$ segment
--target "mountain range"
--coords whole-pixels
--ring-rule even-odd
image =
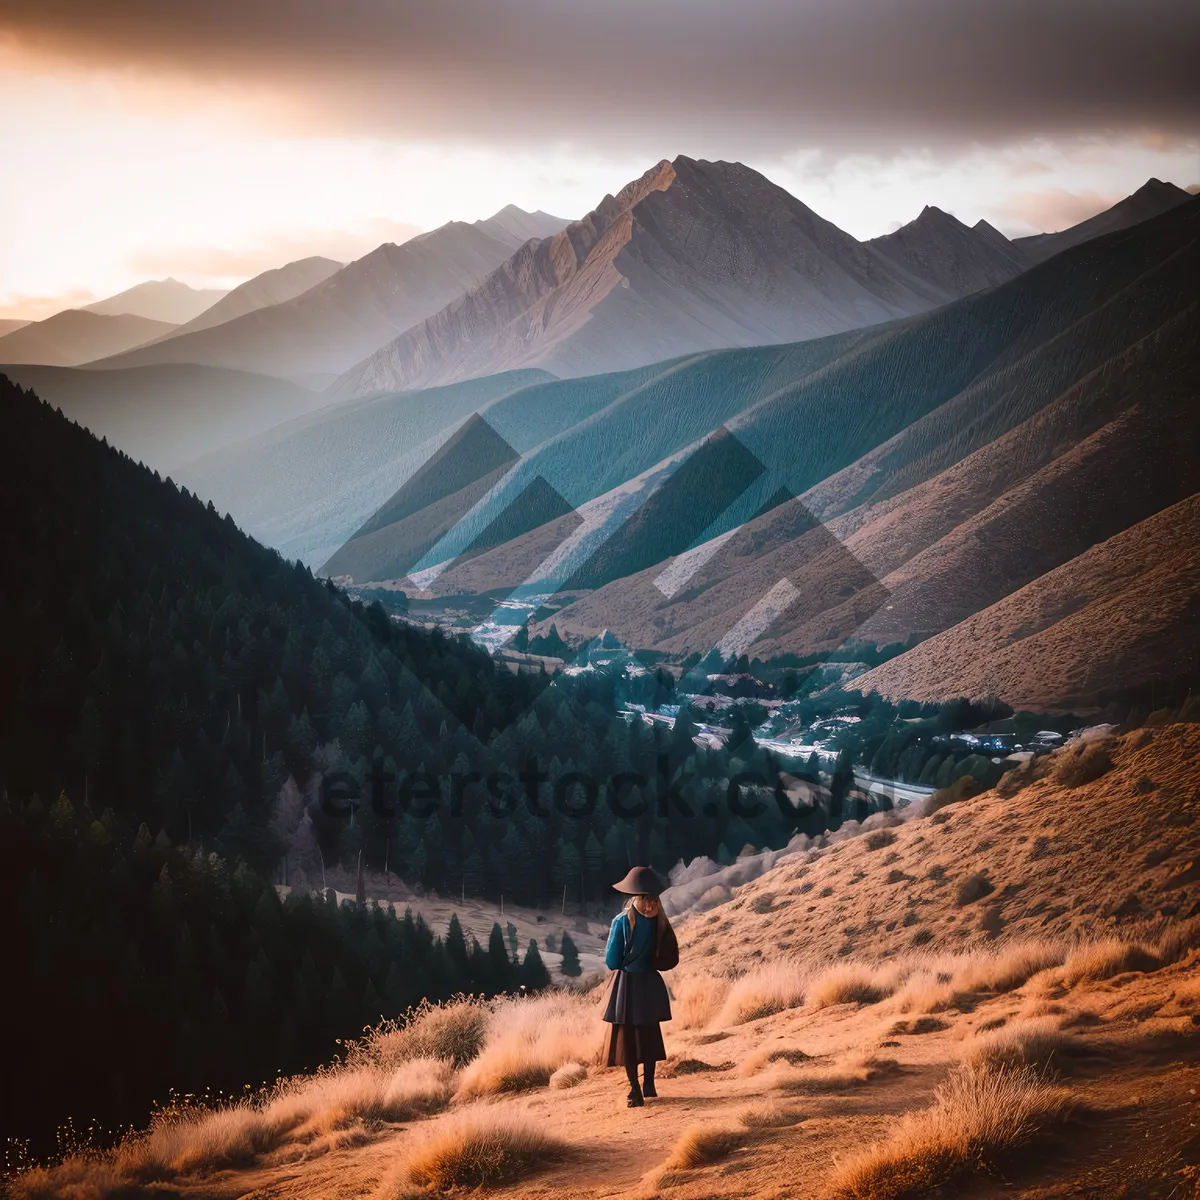
[[[1066,249],[1102,235],[1131,227],[1187,202],[1192,198],[1189,192],[1171,183],[1152,178],[1134,193],[1107,209],[1088,219],[1060,232],[1039,234],[1016,239],[1013,244],[1018,247],[1031,262],[1040,262]]]
[[[198,329],[128,354],[123,354],[92,364],[103,369],[187,362],[299,380],[318,388],[402,331],[419,322],[483,279],[537,230],[544,232],[566,223],[545,214],[520,214],[507,208],[490,219],[473,223],[453,222],[401,244],[386,243],[285,302],[248,312],[213,328]]]
[[[985,221],[969,226],[933,206],[893,233],[860,243],[747,167],[682,158],[658,164],[576,223],[509,207],[483,223],[455,223],[343,266],[309,259],[252,280],[185,327],[80,369],[17,366],[10,373],[122,448],[168,469],[268,543],[346,582],[397,584],[434,607],[460,596],[526,606],[534,635],[555,629],[576,644],[609,630],[627,644],[669,655],[819,656],[848,643],[906,648],[871,678],[900,695],[955,685],[937,671],[939,646],[981,646],[1021,702],[1061,702],[1108,685],[1139,652],[1139,627],[1157,641],[1139,659],[1161,671],[1179,619],[1166,607],[1159,622],[1114,621],[1113,653],[1081,681],[1065,670],[1052,697],[1038,671],[1016,672],[1013,647],[1025,640],[1069,661],[1086,619],[1054,608],[1074,578],[1083,607],[1145,596],[1115,579],[1111,599],[1097,583],[1107,564],[1185,524],[1196,476],[1187,449],[1194,444],[1196,200],[1155,180],[1101,216],[1047,240],[1011,242]],[[1185,543],[1170,578],[1187,598],[1190,561]],[[187,358],[257,362],[255,372]],[[0,340],[46,335],[39,321]],[[999,643],[977,623],[996,619]],[[342,369],[329,393],[312,390]]]
[[[858,242],[758,173],[738,163],[699,162],[682,156],[659,164],[554,237],[526,245],[478,285],[344,374],[332,392],[337,397],[424,386],[533,365],[564,377],[630,368],[700,350],[793,341],[878,323],[926,310],[1022,270],[1021,255],[984,233],[920,218],[885,246]],[[954,247],[934,248],[948,231]],[[933,273],[922,271],[924,260],[938,263]]]
[[[428,514],[406,506],[403,487],[353,536],[323,568],[358,581],[401,579],[419,595],[528,595],[544,606],[534,633],[556,629],[578,643],[610,629],[627,644],[671,653],[815,654],[851,641],[914,646],[869,677],[898,695],[943,699],[969,684],[1008,679],[1014,703],[1061,703],[1147,672],[1187,668],[1195,656],[1196,544],[1187,522],[1196,482],[1197,303],[1192,282],[1200,265],[1200,202],[1191,201],[1141,225],[1076,247],[998,287],[906,321],[793,346],[698,355],[636,375],[545,382],[498,399],[480,417],[521,454],[479,504],[461,489],[458,520],[431,546],[427,535],[457,503],[453,496],[434,496]],[[1138,560],[1135,544],[1168,545],[1167,528],[1177,540],[1153,575],[1167,598],[1153,610],[1141,584],[1103,593],[1099,564]],[[1085,677],[1040,669],[1030,656],[1023,676],[990,672],[988,655],[1053,646],[1056,658],[1086,660],[1090,642],[1112,642]],[[574,519],[552,510],[487,546],[487,531],[519,513],[538,487],[564,499]],[[979,670],[965,678],[937,635],[974,647]],[[492,459],[481,449],[456,452],[479,457],[478,479],[487,479]],[[691,459],[705,464],[696,479],[673,484]],[[1063,609],[1066,579],[1089,580]],[[720,484],[741,478],[741,495],[728,496]],[[587,395],[580,408],[563,403],[575,388]],[[1100,605],[1085,619],[1069,605]],[[996,622],[990,642],[978,623]],[[519,410],[533,446],[522,442]]]

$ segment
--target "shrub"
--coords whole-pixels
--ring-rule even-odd
[[[1155,954],[1164,965],[1176,962],[1185,957],[1190,950],[1200,945],[1200,918],[1194,918],[1188,921],[1174,925],[1159,937],[1155,945]]]
[[[478,1056],[464,1068],[459,1078],[458,1099],[522,1090],[547,1085],[552,1074],[565,1063],[598,1057],[607,1027],[599,1020],[594,1000],[561,993],[506,1000],[495,1004],[490,1012],[484,1045]]]
[[[672,1006],[673,1024],[683,1029],[698,1029],[709,1025],[717,1015],[730,989],[731,981],[701,972],[672,980],[672,988],[676,998]]]
[[[1004,773],[995,786],[996,793],[1007,800],[1015,797],[1021,790],[1047,775],[1050,769],[1046,755],[1031,758]]]
[[[865,846],[868,851],[876,851],[887,847],[896,841],[896,836],[889,828],[873,830],[865,839]]]
[[[359,1055],[385,1066],[392,1066],[417,1058],[445,1059],[459,1069],[474,1059],[482,1048],[492,1005],[480,997],[461,996],[437,1005],[424,1000],[395,1021],[384,1023],[351,1049],[348,1055],[349,1062]]]
[[[1098,779],[1114,767],[1107,745],[1103,742],[1078,743],[1056,753],[1052,774],[1054,781],[1067,788],[1079,787]]]
[[[753,1074],[766,1065],[783,1062],[793,1066],[797,1066],[809,1061],[812,1057],[797,1047],[763,1047],[753,1053],[740,1064],[738,1073],[744,1076]]]
[[[750,1129],[780,1128],[794,1126],[806,1118],[800,1110],[773,1104],[750,1105],[740,1113],[738,1119],[745,1126]]]
[[[1070,952],[1063,965],[1063,980],[1069,987],[1086,980],[1102,980],[1127,972],[1144,972],[1156,970],[1162,963],[1152,949],[1138,943],[1128,943],[1114,937],[1080,944]]]
[[[835,1093],[855,1089],[898,1071],[900,1066],[893,1059],[881,1059],[869,1054],[858,1053],[850,1056],[838,1063],[803,1068],[791,1074],[780,1077],[774,1081],[778,1088],[786,1092],[801,1094]]]
[[[397,1183],[414,1184],[435,1191],[446,1191],[451,1189],[489,1187],[514,1182],[568,1156],[571,1149],[565,1142],[546,1133],[540,1124],[519,1115],[505,1115],[493,1110],[476,1108],[435,1123],[416,1138],[403,1163]]]
[[[995,890],[994,886],[983,872],[975,872],[970,875],[960,884],[956,894],[956,903],[958,907],[963,907],[975,902],[990,894]]]
[[[747,1128],[736,1126],[694,1125],[684,1130],[675,1144],[670,1155],[662,1164],[663,1170],[686,1170],[717,1161],[738,1147],[747,1137]]]
[[[819,976],[810,987],[807,998],[807,1006],[816,1009],[844,1003],[871,1004],[878,1003],[894,990],[894,981],[890,986],[881,979],[880,974],[875,968],[863,963],[846,963],[829,968]]]
[[[583,1064],[576,1062],[567,1062],[554,1071],[549,1080],[549,1085],[552,1089],[561,1090],[572,1088],[583,1082],[587,1075],[587,1069]]]
[[[1080,1045],[1077,1038],[1061,1029],[1055,1017],[1043,1016],[1012,1023],[978,1035],[968,1044],[965,1055],[967,1061],[979,1067],[988,1068],[1031,1067],[1043,1072],[1053,1066],[1061,1068],[1078,1052]]]
[[[1006,993],[1020,987],[1035,974],[1062,963],[1066,952],[1063,944],[1047,941],[1030,941],[1011,944],[996,951],[977,951],[964,958],[961,966],[954,973],[952,981],[953,989],[961,994],[986,993]]]
[[[937,790],[926,799],[923,814],[929,816],[950,805],[970,799],[982,793],[986,789],[970,775],[964,775],[955,780],[948,786]]]
[[[784,961],[760,967],[735,981],[730,988],[716,1020],[721,1027],[742,1023],[798,1006],[803,1003],[808,974],[800,964]]]
[[[1042,1128],[1065,1118],[1071,1111],[1070,1099],[1063,1090],[1049,1087],[1031,1068],[992,1070],[966,1066],[955,1070],[936,1091],[932,1107],[903,1117],[892,1135],[884,1142],[863,1151],[837,1167],[830,1182],[833,1200],[913,1200],[975,1169],[989,1169],[1033,1137]]]

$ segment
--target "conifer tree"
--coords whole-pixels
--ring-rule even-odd
[[[521,966],[520,978],[523,985],[530,991],[536,991],[548,987],[550,983],[550,977],[541,958],[536,939],[531,939],[524,959]]]
[[[561,971],[564,976],[571,977],[578,977],[582,974],[582,970],[576,945],[568,932],[563,931],[560,949],[562,957],[562,964]]]

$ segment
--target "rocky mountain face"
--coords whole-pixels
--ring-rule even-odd
[[[130,355],[123,355],[94,365],[107,368],[190,362],[300,380],[319,386],[483,280],[526,239],[511,218],[474,223],[453,222],[401,244],[386,243],[285,303],[257,309],[213,328],[186,333]]]
[[[1000,284],[1018,275],[1032,265],[1032,260],[984,220],[971,228],[937,207],[927,206],[916,219],[892,233],[871,240],[868,244],[920,278],[939,285],[951,296],[961,296]]]
[[[99,356],[115,354],[171,333],[176,327],[167,323],[129,314],[109,315],[83,310],[70,309],[41,321],[26,324],[0,338],[0,363],[72,366],[87,362]]]
[[[1063,250],[1109,233],[1128,228],[1157,216],[1190,200],[1189,193],[1176,185],[1152,178],[1134,193],[1097,215],[1060,232],[1039,234],[1016,239],[1012,243],[1021,250],[1031,262],[1040,262]]]
[[[539,366],[560,376],[632,368],[697,350],[792,341],[874,324],[932,308],[958,294],[919,277],[869,245],[859,242],[741,163],[699,162],[682,157],[661,163],[554,238],[523,248],[477,287],[344,374],[332,391],[337,397],[436,384],[517,367]]]

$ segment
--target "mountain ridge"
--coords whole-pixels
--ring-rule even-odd
[[[194,319],[228,294],[226,289],[198,289],[168,276],[165,280],[146,281],[115,295],[82,307],[85,311],[111,316],[130,315],[180,326]]]
[[[343,397],[379,389],[424,386],[515,367],[540,366],[560,376],[637,368],[659,360],[708,349],[796,340],[884,321],[936,306],[951,296],[938,286],[919,279],[818,216],[786,192],[742,164],[700,162],[683,156],[659,163],[546,246],[522,250],[477,289],[400,336],[341,377],[330,394]]]
[[[78,366],[100,355],[119,353],[170,334],[176,327],[167,323],[129,314],[112,315],[77,309],[68,309],[43,320],[26,324],[0,338],[0,363],[16,363],[55,366]]]
[[[399,244],[385,243],[292,299],[247,313],[221,325],[168,339],[154,346],[88,364],[99,369],[171,362],[193,362],[312,382],[319,387],[389,339],[463,293],[514,252],[524,240],[499,225],[453,222]]]

